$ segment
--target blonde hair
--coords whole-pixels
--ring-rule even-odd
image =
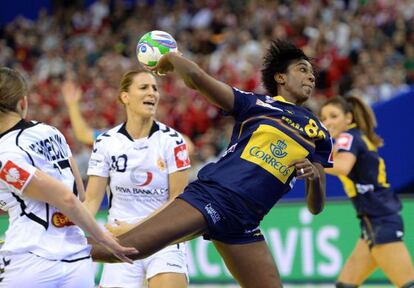
[[[25,80],[21,74],[16,70],[5,67],[1,67],[0,70],[0,112],[4,113],[12,111],[13,112],[17,112],[17,105],[18,101],[24,98],[28,93],[28,86]]]
[[[322,106],[323,107],[330,105],[334,105],[338,107],[345,113],[352,113],[353,121],[356,125],[368,138],[377,148],[383,146],[383,140],[380,136],[376,134],[375,129],[377,127],[377,123],[375,115],[372,109],[364,102],[360,99],[354,96],[344,97],[339,96],[327,100]]]
[[[151,74],[150,72],[142,69],[137,69],[126,72],[123,76],[122,76],[119,87],[118,92],[119,92],[118,97],[119,100],[122,104],[121,97],[121,93],[124,92],[128,92],[130,87],[131,86],[133,82],[133,78],[137,75],[143,73],[147,73]]]

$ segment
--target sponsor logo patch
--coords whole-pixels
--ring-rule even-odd
[[[142,171],[139,166],[138,168],[135,168],[131,173],[131,178],[130,176],[131,181],[139,187],[141,187],[149,185],[152,181],[153,177],[153,173],[149,171]]]
[[[351,134],[347,133],[342,133],[337,140],[335,144],[335,145],[338,150],[341,149],[349,151],[351,148],[353,140],[353,136]]]
[[[208,203],[204,208],[208,214],[211,218],[214,224],[215,224],[222,219],[219,213],[213,208],[211,203]]]
[[[4,180],[7,183],[15,187],[16,189],[21,190],[30,176],[30,173],[23,169],[13,162],[9,160],[6,163],[0,172],[0,179]]]
[[[174,148],[174,152],[175,160],[177,168],[181,168],[186,167],[190,165],[190,161],[186,146],[186,144],[182,144]]]
[[[286,183],[289,178],[295,169],[287,167],[294,160],[304,158],[310,153],[306,149],[292,138],[280,130],[272,126],[261,124],[253,134],[243,151],[241,158],[245,160],[256,164],[270,173],[277,178],[283,183]]]
[[[182,268],[182,266],[174,263],[171,263],[167,262],[166,265],[169,266],[178,268]]]
[[[71,226],[75,224],[74,223],[70,221],[68,217],[60,212],[55,212],[52,216],[52,223],[55,227],[60,228],[67,226]]]

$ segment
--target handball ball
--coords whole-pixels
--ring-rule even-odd
[[[154,30],[143,35],[138,42],[136,51],[137,57],[139,62],[144,65],[150,67],[156,66],[158,61],[161,57],[161,56],[170,52],[177,52],[177,44],[175,40],[171,35],[164,31]]]

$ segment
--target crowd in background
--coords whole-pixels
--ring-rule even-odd
[[[300,46],[314,61],[317,72],[317,87],[314,98],[309,102],[309,108],[317,110],[321,102],[328,97],[351,94],[362,98],[370,104],[388,100],[414,83],[414,2],[410,0],[230,0],[180,0],[156,1],[98,0],[88,7],[84,7],[81,1],[55,1],[52,14],[41,10],[36,21],[19,17],[0,28],[0,65],[15,68],[24,73],[31,84],[30,106],[33,117],[57,127],[63,132],[77,154],[80,166],[86,167],[89,151],[74,139],[65,105],[61,93],[61,84],[66,77],[75,78],[82,88],[82,111],[91,126],[102,129],[116,125],[124,120],[121,106],[118,102],[117,86],[123,73],[138,65],[135,53],[137,41],[145,32],[156,29],[167,31],[176,38],[180,51],[191,58],[216,77],[242,90],[265,92],[260,83],[260,65],[264,49],[272,38],[287,39]],[[192,138],[196,146],[191,164],[196,168],[213,159],[226,147],[230,132],[230,120],[194,92],[185,87],[183,82],[169,75],[160,79],[161,99],[158,109],[157,118]]]

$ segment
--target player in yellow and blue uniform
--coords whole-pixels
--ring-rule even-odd
[[[263,239],[258,226],[260,221],[280,198],[292,188],[296,180],[295,167],[289,167],[290,162],[299,158],[307,158],[312,162],[317,162],[329,167],[329,156],[331,152],[331,141],[329,135],[313,114],[305,108],[286,101],[281,96],[273,97],[233,89],[235,99],[233,113],[237,123],[233,131],[229,147],[222,158],[216,163],[209,164],[200,171],[198,176],[199,180],[189,185],[185,191],[180,197],[197,207],[202,212],[209,223],[209,233],[212,239],[229,243],[240,244]],[[202,195],[198,195],[198,190],[203,190]],[[224,217],[227,221],[219,221]],[[233,229],[233,233],[227,232]]]
[[[199,172],[198,179],[189,185],[184,192],[162,210],[119,237],[120,241],[138,248],[140,252],[139,259],[151,254],[167,245],[196,237],[203,234],[211,238],[230,271],[242,287],[282,287],[280,277],[270,252],[258,227],[261,220],[279,199],[292,188],[297,179],[304,179],[306,183],[306,197],[308,208],[312,214],[318,214],[323,210],[325,199],[325,175],[322,167],[332,167],[331,158],[332,143],[328,132],[312,113],[301,106],[312,94],[315,82],[312,66],[304,52],[293,45],[283,41],[273,41],[265,57],[262,73],[264,85],[271,95],[281,95],[273,97],[238,90],[209,76],[193,62],[176,53],[169,53],[163,56],[153,71],[159,74],[164,74],[173,70],[184,80],[187,86],[198,91],[211,102],[234,117],[236,122],[227,152],[218,162],[205,167]],[[104,261],[116,260],[98,245],[94,245],[92,255],[95,260]]]
[[[340,274],[337,283],[337,288],[347,288],[358,287],[378,267],[382,269],[394,285],[405,288],[414,287],[414,268],[406,247],[402,241],[404,230],[402,218],[400,214],[401,206],[400,200],[387,181],[384,161],[378,154],[377,148],[382,145],[382,139],[374,133],[375,117],[372,110],[358,98],[354,97],[343,98],[339,97],[327,101],[323,106],[321,112],[321,119],[328,128],[331,134],[335,139],[335,148],[334,167],[326,169],[327,173],[337,175],[343,183],[345,191],[355,207],[357,215],[360,220],[362,235]]]

